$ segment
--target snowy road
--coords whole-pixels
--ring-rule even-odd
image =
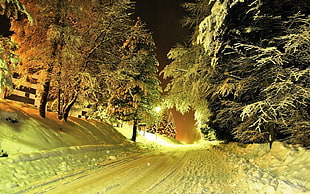
[[[215,181],[222,183],[222,187],[227,191],[231,191],[232,187],[230,186],[229,181],[233,176],[233,169],[227,165],[226,156],[222,153],[217,151],[204,149],[198,149],[194,146],[187,146],[183,148],[175,148],[169,151],[164,151],[157,154],[142,154],[115,160],[107,164],[102,164],[96,170],[92,170],[70,177],[47,186],[50,193],[181,193],[185,192],[190,193],[198,193],[209,192],[211,188],[208,188],[208,184],[214,187]]]
[[[176,147],[161,151],[160,153],[144,153],[136,154],[122,158],[116,158],[105,163],[102,163],[93,169],[85,170],[55,181],[43,184],[35,189],[28,192],[31,193],[105,193],[196,193],[278,193],[286,193],[287,189],[280,181],[263,171],[243,162],[236,162],[236,158],[226,155],[228,154],[217,147],[182,146],[184,147]],[[298,190],[291,190],[298,194]]]

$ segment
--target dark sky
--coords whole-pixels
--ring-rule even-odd
[[[9,18],[8,20],[5,16],[1,15],[0,16],[0,35],[4,36],[8,36],[12,34],[9,32],[10,25],[9,27]]]
[[[147,26],[153,34],[154,39],[158,48],[157,53],[158,59],[160,63],[160,71],[165,65],[170,64],[166,56],[171,47],[173,47],[176,43],[180,42],[185,42],[188,37],[188,31],[184,28],[181,27],[180,19],[184,16],[184,11],[180,4],[185,1],[183,0],[136,0],[136,16],[140,16],[143,21],[147,24]]]
[[[189,30],[182,27],[180,20],[183,18],[186,13],[180,5],[185,0],[136,0],[136,11],[135,15],[140,16],[143,22],[147,24],[147,26],[153,34],[154,39],[157,47],[157,58],[160,64],[159,70],[161,71],[165,65],[167,65],[171,62],[166,58],[168,51],[178,43],[183,43],[188,41],[191,34]],[[194,125],[194,116],[192,111],[183,115],[173,109],[174,118],[176,123],[177,133],[177,139],[184,141],[189,143],[196,139],[198,135]],[[160,78],[162,82],[167,83],[161,78]],[[163,86],[166,84],[162,84]]]

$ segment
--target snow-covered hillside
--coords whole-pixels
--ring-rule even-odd
[[[128,144],[130,143],[110,125],[106,123],[93,120],[88,120],[70,117],[67,123],[63,121],[59,121],[56,114],[48,112],[46,120],[40,117],[37,110],[22,104],[18,104],[15,102],[7,101],[0,99],[0,127],[1,131],[0,136],[0,149],[9,156],[18,153],[25,153],[44,150],[49,150],[55,148],[72,146],[93,145],[98,145],[103,144],[107,145]]]
[[[133,193],[137,191],[144,193],[250,193],[274,193],[279,194],[294,193],[310,193],[310,153],[307,149],[289,146],[275,141],[271,150],[268,144],[258,144],[246,145],[234,143],[224,144],[220,142],[202,142],[192,145],[183,145],[176,141],[168,138],[142,132],[138,135],[137,144],[129,141],[131,134],[130,126],[116,129],[107,123],[70,117],[68,123],[56,120],[56,113],[48,113],[45,120],[38,116],[37,110],[7,101],[0,100],[0,150],[3,150],[0,159],[0,193],[64,193],[80,193],[76,191],[84,193]]]
[[[38,111],[26,105],[0,99],[0,127],[1,131],[0,136],[0,170],[0,193],[5,193],[15,188],[20,188],[28,184],[43,179],[41,178],[51,177],[63,172],[70,171],[76,169],[87,168],[100,162],[122,155],[126,155],[129,149],[136,147],[130,142],[114,128],[110,125],[106,123],[92,120],[87,120],[69,117],[69,122],[59,121],[55,113],[47,112],[47,118],[43,119],[38,115]]]

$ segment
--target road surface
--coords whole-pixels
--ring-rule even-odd
[[[94,194],[101,193],[155,193],[218,193],[250,193],[275,193],[276,185],[272,183],[277,181],[268,174],[264,174],[254,171],[261,174],[258,178],[263,177],[265,182],[254,180],[253,173],[253,169],[251,175],[247,172],[250,167],[249,164],[243,165],[239,163],[225,152],[218,147],[196,146],[187,146],[175,147],[157,152],[135,154],[122,158],[113,158],[109,162],[102,163],[91,169],[81,171],[57,180],[42,183],[34,189],[29,191],[29,193],[64,193],[68,194],[73,193],[77,194],[86,193]]]

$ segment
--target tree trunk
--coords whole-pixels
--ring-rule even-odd
[[[70,111],[77,99],[78,95],[79,94],[75,94],[73,98],[66,107],[63,111],[63,117],[66,122],[67,122],[67,121],[69,114]]]
[[[138,123],[138,119],[136,118],[135,117],[133,127],[132,136],[131,140],[135,142],[136,142],[137,133]]]
[[[269,125],[269,132],[268,137],[269,145],[270,149],[272,149],[272,145],[275,140],[275,124],[273,123]]]
[[[48,98],[49,90],[50,90],[51,74],[54,68],[54,61],[50,64],[48,64],[47,74],[47,78],[43,86],[43,91],[41,97],[39,109],[39,113],[42,118],[45,118],[46,116],[46,107]],[[56,14],[55,24],[59,24],[60,22],[60,14],[59,16],[60,4],[61,0],[58,0],[58,4],[57,5],[58,11]],[[57,55],[58,42],[54,41],[53,46],[52,57],[55,59]]]
[[[45,82],[43,86],[43,91],[41,97],[39,109],[39,113],[42,118],[45,118],[46,116],[46,108],[48,97],[50,86],[50,79],[46,79],[48,80],[45,80]]]
[[[58,103],[57,101],[58,104],[57,105],[58,119],[61,120],[63,119],[63,112],[61,108],[61,90],[62,89],[58,88],[58,95],[57,93]]]
[[[50,88],[51,78],[51,72],[53,71],[54,67],[54,62],[50,64],[47,70],[47,78],[43,86],[43,91],[41,95],[41,97],[39,109],[39,113],[42,118],[45,118],[46,114],[46,107],[48,99],[49,92]],[[56,41],[53,46],[53,49],[52,56],[56,56],[57,45]]]

